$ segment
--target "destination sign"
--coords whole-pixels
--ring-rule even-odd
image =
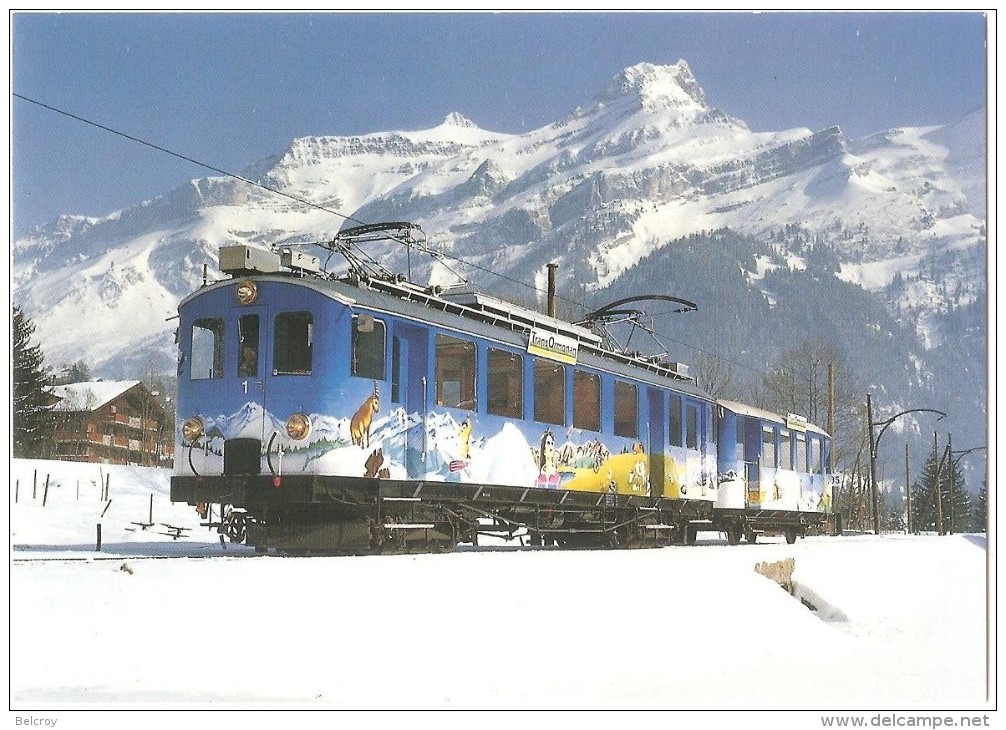
[[[569,337],[537,329],[532,329],[529,339],[527,351],[531,354],[569,364],[576,364],[578,352],[578,340]]]
[[[808,418],[794,414],[788,414],[786,421],[787,428],[797,431],[806,432],[808,425]]]

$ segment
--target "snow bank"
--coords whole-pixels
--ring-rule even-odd
[[[11,701],[14,708],[186,707],[355,709],[564,708],[746,709],[979,708],[986,702],[986,551],[983,537],[959,536],[807,538],[790,547],[781,540],[729,547],[717,533],[701,533],[696,547],[619,551],[464,549],[445,555],[315,558],[259,556],[222,548],[189,507],[166,505],[167,476],[158,470],[112,468],[108,529],[114,549],[93,552],[93,525],[103,507],[87,467],[14,462],[21,495],[12,510],[11,618]],[[192,537],[177,541],[151,531],[125,532],[131,520],[145,516],[153,493],[156,521],[192,526]],[[754,570],[756,562],[795,558],[796,598]],[[24,498],[35,467],[53,474],[46,508]],[[153,554],[202,555],[216,551],[213,559],[149,559]],[[80,501],[75,494],[76,473],[83,474]]]

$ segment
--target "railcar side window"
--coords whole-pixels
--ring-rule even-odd
[[[192,328],[192,344],[190,377],[194,380],[223,378],[223,358],[224,324],[222,318],[203,318],[194,321]]]
[[[777,465],[776,460],[775,437],[775,429],[767,426],[763,426],[762,431],[762,465],[769,468],[775,468]]]
[[[402,358],[401,345],[401,341],[399,337],[392,337],[392,363],[391,386],[391,401],[398,403],[402,403],[401,372],[401,362]]]
[[[355,315],[352,319],[351,372],[355,376],[362,377],[373,380],[385,380],[385,370],[386,328],[384,322],[369,315]]]
[[[313,315],[309,312],[284,312],[276,315],[273,360],[273,374],[310,374],[312,370],[313,328]]]
[[[522,420],[523,417],[523,358],[516,354],[489,347],[487,364],[488,374],[488,413]]]
[[[796,463],[795,470],[802,473],[807,473],[807,447],[806,436],[801,433],[796,433]]]
[[[792,454],[790,442],[790,432],[783,429],[780,433],[780,445],[778,457],[778,462],[779,468],[784,469],[791,470],[793,466]]]
[[[593,431],[600,431],[600,377],[596,375],[576,370],[573,379],[573,427]]]
[[[698,436],[699,426],[699,413],[697,404],[688,403],[686,406],[686,440],[685,447],[691,449],[697,449],[699,444]]]
[[[238,370],[238,376],[258,376],[259,344],[259,316],[255,314],[241,315],[238,320],[239,353]]]
[[[638,405],[637,390],[635,385],[616,380],[614,390],[614,404],[615,408],[614,417],[614,429],[617,436],[638,437]]]
[[[547,360],[536,360],[534,366],[535,376],[534,419],[539,422],[560,425],[564,425],[565,419],[565,369],[561,364]]]
[[[475,396],[476,348],[475,343],[440,334],[436,334],[436,405],[475,410],[477,405]]]
[[[671,394],[669,400],[669,417],[668,421],[669,443],[673,446],[682,446],[682,400],[680,395]]]

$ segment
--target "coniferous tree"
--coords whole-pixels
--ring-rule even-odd
[[[965,480],[959,465],[942,458],[939,467],[939,485],[940,503],[936,501],[937,460],[935,454],[929,455],[922,473],[912,487],[912,517],[914,530],[918,532],[967,532],[973,528],[974,509],[971,498],[965,488]],[[938,521],[942,516],[942,526]]]
[[[67,373],[71,383],[77,383],[91,381],[91,373],[88,364],[81,360],[72,363],[67,369]]]
[[[35,329],[34,324],[25,316],[19,307],[13,306],[12,321],[13,344],[12,359],[13,380],[12,397],[13,455],[20,458],[37,458],[45,455],[47,446],[51,439],[52,412],[48,397],[45,391],[46,377],[43,353],[39,345],[33,344],[32,339]]]
[[[899,493],[894,493],[885,491],[881,494],[882,524],[884,529],[890,531],[902,532],[906,529],[905,518],[905,506],[903,496]]]
[[[985,533],[987,529],[987,481],[983,480],[975,505],[973,527],[974,531]]]

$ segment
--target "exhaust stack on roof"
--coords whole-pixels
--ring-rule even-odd
[[[558,267],[558,263],[547,263],[548,275],[547,310],[547,315],[552,318],[556,318],[556,271]]]

